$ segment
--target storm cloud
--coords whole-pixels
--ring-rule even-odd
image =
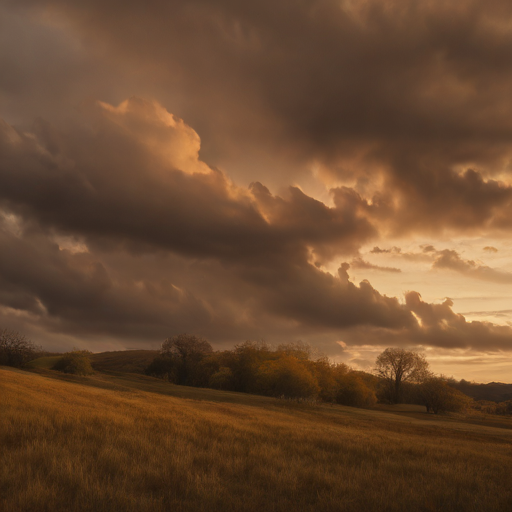
[[[301,165],[317,162],[325,183],[347,182],[371,203],[367,212],[393,232],[462,230],[472,232],[484,229],[509,230],[512,190],[508,184],[512,111],[508,86],[512,73],[512,37],[506,27],[512,16],[512,7],[504,0],[485,2],[465,0],[449,6],[439,0],[420,4],[413,0],[402,1],[336,2],[330,0],[233,2],[228,0],[157,2],[67,2],[52,0],[43,3],[26,0],[12,6],[46,13],[45,20],[66,19],[64,37],[74,30],[88,44],[90,60],[115,62],[113,71],[97,70],[97,89],[104,91],[114,75],[134,89],[159,98],[171,111],[186,119],[206,140],[205,158],[213,165],[237,162],[245,164],[231,167],[235,180],[247,179],[248,161],[264,162],[267,169],[257,169],[264,182],[283,184],[306,171]],[[73,90],[84,77],[78,73],[56,78]],[[7,94],[22,104],[24,97],[6,86]],[[262,153],[275,155],[274,167],[267,158]],[[74,61],[85,59],[78,49]],[[12,65],[18,81],[24,80]],[[24,82],[32,78],[27,70]]]
[[[479,263],[478,258],[454,249],[435,249],[456,236],[478,241],[488,257],[500,258],[512,225],[512,104],[509,93],[512,76],[512,5],[505,0],[444,2],[391,1],[269,0],[108,1],[16,0],[0,5],[0,322],[22,329],[23,325],[45,339],[62,336],[91,343],[154,343],[177,332],[195,332],[220,345],[248,339],[306,339],[335,354],[339,339],[355,344],[511,350],[511,327],[464,319],[451,301],[429,302],[403,284],[404,297],[387,296],[373,281],[379,277],[398,279],[408,273],[401,267],[375,264],[370,258],[401,258],[405,266],[426,264],[486,283],[510,283],[510,271]],[[371,280],[351,281],[351,268]],[[419,250],[399,249],[414,239]]]

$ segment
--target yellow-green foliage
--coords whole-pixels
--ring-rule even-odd
[[[52,372],[53,378],[3,368],[0,372],[0,447],[0,511],[5,512],[35,511],[40,512],[73,512],[254,511],[380,511],[507,512],[511,511],[512,434],[510,430],[453,423],[426,415],[427,422],[386,413],[332,405],[310,406],[243,394],[174,386],[148,377],[99,375],[83,378]],[[188,399],[140,390],[136,388],[186,395]]]
[[[261,391],[267,395],[286,398],[315,398],[318,396],[320,389],[316,378],[303,362],[293,355],[284,354],[277,359],[263,362],[258,369],[257,380]]]
[[[73,350],[73,351],[66,353],[57,360],[53,366],[52,369],[71,374],[84,376],[93,374],[94,372],[91,365],[90,358],[91,353],[86,350]]]
[[[175,383],[194,386],[254,393],[270,396],[301,400],[316,400],[360,407],[368,407],[374,405],[376,398],[373,388],[354,372],[350,372],[346,364],[333,364],[326,358],[312,358],[312,348],[300,342],[280,345],[275,349],[264,343],[256,343],[248,341],[238,345],[232,350],[213,352],[208,343],[202,340],[210,350],[197,351],[195,337],[183,335],[169,340],[174,343],[178,338],[182,349],[179,357],[163,348],[160,354],[147,366],[146,373]],[[184,357],[188,343],[191,352],[195,357]]]

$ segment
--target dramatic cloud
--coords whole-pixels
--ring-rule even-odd
[[[415,327],[396,330],[358,326],[345,334],[345,339],[357,345],[357,340],[365,340],[365,345],[391,345],[435,347],[457,349],[470,349],[489,352],[508,351],[512,350],[512,328],[508,326],[501,326],[488,322],[474,321],[468,322],[463,315],[455,313],[452,309],[453,301],[446,299],[442,304],[430,304],[423,301],[419,293],[410,291],[406,296],[406,309],[414,315],[418,321]]]
[[[96,61],[116,62],[115,71],[97,70],[98,88],[102,90],[115,73],[139,91],[164,98],[164,104],[176,105],[178,114],[185,117],[206,139],[209,162],[260,161],[262,147],[272,154],[287,153],[289,163],[319,162],[320,173],[329,184],[339,180],[356,184],[357,190],[368,202],[368,211],[392,232],[463,230],[467,232],[510,229],[512,190],[510,186],[512,111],[508,85],[512,76],[512,37],[507,27],[512,17],[512,8],[506,0],[479,1],[463,0],[450,7],[440,0],[419,4],[414,0],[337,2],[324,0],[270,2],[263,0],[245,2],[182,0],[168,4],[153,0],[145,3],[89,0],[78,4],[56,0],[41,2],[26,0],[15,4],[46,12],[46,21],[66,20],[66,33],[77,31]],[[281,155],[276,160],[287,178],[299,171],[295,166],[284,165]],[[277,168],[259,169],[264,182],[276,175]],[[82,77],[74,74],[62,80],[77,84]],[[22,102],[13,86],[6,91]]]
[[[472,278],[492,282],[504,284],[508,284],[512,283],[512,273],[495,269],[484,264],[469,259],[465,259],[456,251],[451,249],[437,250],[433,245],[427,245],[421,247],[419,252],[402,252],[401,248],[395,247],[388,249],[382,249],[378,247],[374,247],[370,252],[372,254],[387,254],[410,261],[432,261],[432,269],[451,270]],[[353,264],[354,268],[378,268],[391,270],[387,267],[380,267],[364,261],[360,259],[353,259]],[[486,247],[487,252],[495,253],[499,251],[493,247]]]
[[[197,134],[181,121],[175,119],[157,104],[131,98],[116,108],[103,104],[93,104],[91,125],[68,126],[66,131],[58,131],[39,120],[35,133],[21,133],[4,123],[0,128],[0,202],[21,216],[69,233],[79,232],[95,243],[126,244],[128,250],[143,250],[143,246],[170,249],[189,256],[215,257],[238,264],[245,260],[278,260],[288,263],[297,258],[301,259],[308,250],[321,260],[340,254],[354,253],[363,241],[374,235],[374,227],[358,212],[352,195],[336,193],[336,207],[330,208],[292,187],[285,198],[275,197],[260,183],[253,184],[250,190],[238,188],[220,171],[209,167],[198,158],[199,140]],[[139,244],[136,248],[130,245],[134,240]]]
[[[473,278],[499,283],[506,284],[512,283],[512,273],[499,271],[485,265],[479,264],[472,260],[464,260],[455,250],[445,250],[436,252],[437,256],[433,264],[433,268],[438,269],[447,269],[459,272]]]
[[[193,325],[187,318],[194,318],[196,327],[211,332],[218,331],[219,314],[210,290],[221,291],[218,280],[235,287],[222,302],[239,301],[240,307],[250,298],[255,312],[289,319],[307,328],[315,325],[320,331],[362,323],[390,327],[412,324],[415,320],[395,299],[382,296],[365,281],[358,287],[348,281],[347,266],[342,266],[337,277],[318,269],[319,261],[356,252],[360,244],[375,233],[372,227],[358,212],[353,195],[336,196],[336,205],[331,208],[292,187],[286,198],[274,196],[259,182],[244,190],[232,184],[224,174],[208,166],[198,159],[199,140],[195,132],[154,103],[132,99],[115,108],[104,104],[92,104],[92,122],[68,126],[65,133],[39,121],[35,133],[20,133],[5,123],[1,126],[0,203],[9,214],[4,222],[0,271],[4,282],[3,305],[41,315],[50,324],[60,321],[60,328],[142,336],[179,324],[182,330]],[[175,275],[189,272],[186,265],[151,276],[132,276],[136,263],[119,275],[119,263],[107,264],[106,253],[126,253],[125,258],[148,258],[161,252],[208,262],[209,269],[199,262],[194,269],[223,276],[205,286],[194,286]],[[62,241],[62,237],[76,237],[77,243]],[[226,321],[235,325],[236,310]]]
[[[221,346],[245,339],[308,340],[330,353],[365,344],[376,350],[385,345],[419,346],[482,351],[511,350],[511,328],[479,321],[468,322],[450,301],[435,303],[456,289],[460,295],[493,297],[499,284],[512,282],[512,266],[507,258],[512,222],[512,31],[512,4],[505,0],[461,0],[457,2],[402,0],[281,0],[230,0],[122,1],[6,0],[0,7],[0,322],[63,346],[83,339],[86,346],[152,343],[179,331],[197,332]],[[506,297],[488,306],[494,311],[507,311]],[[351,268],[356,276],[372,277],[356,285],[349,277]],[[484,248],[489,266],[478,261]],[[362,353],[351,358],[363,362],[369,358]],[[485,307],[471,301],[472,312]]]

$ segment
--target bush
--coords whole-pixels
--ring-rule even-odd
[[[356,372],[352,371],[338,377],[339,388],[336,398],[336,402],[340,404],[355,407],[371,407],[375,405],[377,401],[375,393]]]
[[[5,329],[0,331],[0,365],[16,367],[20,367],[22,366],[31,360],[36,358],[41,350],[41,348],[36,346],[23,335],[16,331],[15,331]]]
[[[233,375],[232,370],[228,367],[220,367],[218,371],[212,374],[209,380],[209,387],[214,389],[227,390],[233,390]]]
[[[302,361],[291,355],[284,355],[278,359],[264,362],[259,369],[257,379],[262,393],[268,395],[278,397],[293,399],[301,399],[316,398],[320,390],[318,383],[315,377]]]
[[[430,377],[423,382],[419,387],[420,395],[423,403],[426,407],[427,411],[436,414],[443,412],[457,412],[468,408],[473,401],[471,398],[465,395],[460,391],[452,387],[441,377]]]
[[[90,360],[91,351],[83,350],[76,350],[76,349],[63,355],[55,364],[52,369],[71,374],[84,376],[93,374],[94,372]]]

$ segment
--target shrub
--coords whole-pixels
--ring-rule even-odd
[[[466,409],[471,404],[472,399],[456,389],[451,387],[442,377],[430,377],[423,382],[419,387],[419,391],[423,403],[426,407],[428,412],[432,412],[436,414],[443,412],[456,412]]]
[[[355,407],[371,407],[375,405],[377,401],[375,393],[356,372],[352,371],[338,377],[338,381],[339,387],[336,398],[336,402],[340,404]]]
[[[271,361],[266,361],[259,367],[257,379],[262,393],[267,395],[285,398],[298,399],[316,398],[320,390],[318,383],[315,377],[302,361],[291,355],[284,355],[278,359]]]
[[[0,331],[0,365],[16,367],[20,367],[36,357],[41,348],[37,346],[26,338],[25,336],[16,331],[4,329]]]
[[[216,389],[225,390],[233,390],[233,375],[232,370],[228,367],[220,367],[218,371],[212,374],[209,380],[209,387]]]
[[[55,364],[52,369],[71,374],[86,376],[94,373],[90,360],[91,351],[83,350],[76,350],[76,349],[63,355]]]

